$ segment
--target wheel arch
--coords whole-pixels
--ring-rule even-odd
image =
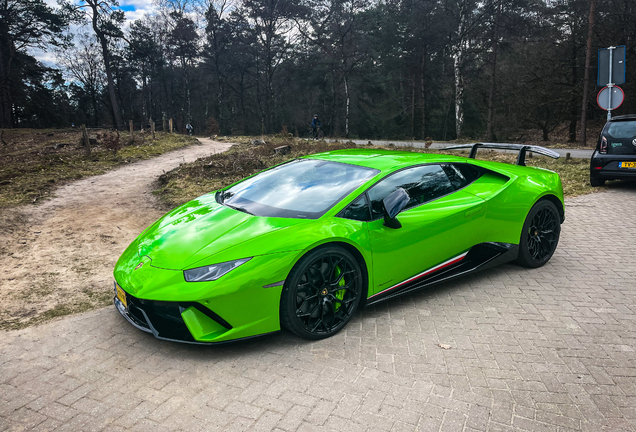
[[[303,251],[296,259],[292,266],[292,270],[303,257],[312,252],[326,247],[333,246],[341,247],[353,255],[361,269],[363,277],[363,286],[366,286],[366,295],[363,295],[359,304],[358,309],[364,308],[369,294],[370,283],[369,270],[367,263],[362,253],[357,247],[345,241],[341,241],[337,239],[332,240],[316,245]]]
[[[549,193],[540,197],[535,203],[535,204],[543,200],[546,200],[552,202],[556,207],[559,213],[560,218],[561,220],[561,224],[564,222],[565,218],[564,203],[555,195]]]

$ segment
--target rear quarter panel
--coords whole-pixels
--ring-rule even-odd
[[[475,161],[474,164],[498,173],[510,179],[504,183],[495,180],[485,181],[481,190],[470,191],[487,200],[487,222],[484,226],[483,238],[487,241],[500,242],[515,244],[519,243],[523,224],[528,213],[534,204],[541,199],[549,196],[555,203],[559,203],[561,212],[563,208],[563,190],[561,180],[557,173],[540,168],[519,166],[487,161]]]

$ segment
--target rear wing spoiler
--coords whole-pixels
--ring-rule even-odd
[[[516,164],[521,166],[525,166],[525,161],[526,153],[529,151],[556,159],[560,158],[560,154],[552,150],[540,146],[517,144],[478,143],[473,143],[471,144],[465,144],[452,146],[444,148],[443,150],[466,149],[470,149],[469,159],[470,158],[476,159],[477,150],[480,148],[517,151],[519,152]]]

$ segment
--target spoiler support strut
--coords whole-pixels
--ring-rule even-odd
[[[444,148],[443,150],[466,149],[470,148],[469,158],[476,159],[477,150],[480,148],[494,149],[518,151],[519,152],[516,164],[521,166],[525,166],[525,160],[527,151],[529,151],[556,159],[560,158],[560,154],[552,150],[540,146],[516,144],[477,143],[473,143],[471,144],[465,144],[452,146]]]

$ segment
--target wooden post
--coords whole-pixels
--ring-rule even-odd
[[[566,154],[566,159],[565,157],[566,162],[570,160],[571,156],[571,155],[568,151]]]
[[[169,120],[169,132],[172,133],[173,133],[173,120],[171,117]]]
[[[83,124],[81,127],[85,150],[86,154],[89,155],[91,154],[90,142],[88,134],[86,128],[87,127]]]
[[[167,127],[166,113],[164,111],[162,114],[162,131],[166,133]]]
[[[153,141],[155,140],[155,124],[153,120],[151,119],[149,119],[150,123],[150,127]]]
[[[130,139],[130,144],[133,144],[134,142],[134,132],[133,121],[131,120],[129,120]]]

